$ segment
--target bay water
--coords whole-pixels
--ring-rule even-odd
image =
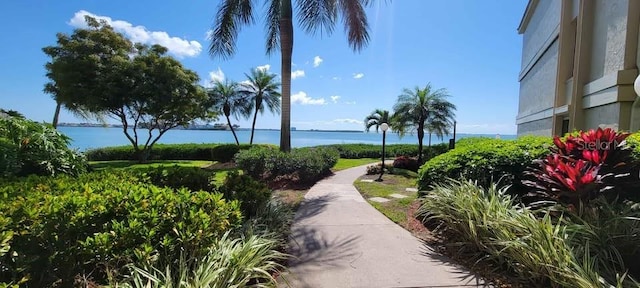
[[[382,132],[338,131],[317,131],[297,130],[291,132],[291,147],[305,147],[321,145],[354,143],[373,144],[381,145],[382,141]],[[72,139],[71,147],[84,151],[88,149],[111,146],[132,145],[124,134],[122,128],[110,127],[58,127],[60,131]],[[170,130],[163,135],[157,143],[169,144],[184,143],[236,143],[231,130]],[[280,145],[280,130],[255,130],[254,143]],[[395,133],[387,132],[386,139],[386,144],[417,144],[417,134],[407,134],[402,137]],[[240,143],[249,143],[251,131],[247,129],[236,131]],[[498,135],[477,134],[459,134],[455,137],[459,139],[469,137],[489,137],[494,138]],[[441,140],[436,137],[432,137],[432,144],[447,142],[451,135]],[[145,130],[139,130],[140,139],[146,139],[149,133]],[[515,139],[516,135],[499,135],[503,139]],[[427,145],[428,135],[425,134],[424,145]]]

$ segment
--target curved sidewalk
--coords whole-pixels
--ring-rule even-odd
[[[332,176],[319,182],[310,189],[297,213],[294,221],[290,243],[290,252],[295,258],[290,263],[290,271],[281,279],[279,287],[309,288],[372,287],[469,287],[481,286],[482,281],[448,261],[446,257],[440,256],[423,243],[401,227],[391,221],[365,201],[353,185],[354,181],[366,172],[366,165],[337,172]]]

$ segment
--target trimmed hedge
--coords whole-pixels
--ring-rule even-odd
[[[293,149],[290,153],[285,153],[273,148],[255,148],[248,150],[244,150],[238,153],[235,158],[238,167],[242,169],[244,173],[256,179],[274,182],[285,180],[301,184],[311,184],[325,176],[331,173],[331,168],[336,164],[339,157],[338,152],[334,149],[323,147],[316,148],[303,148]]]
[[[239,146],[235,144],[192,144],[157,144],[153,146],[148,160],[207,160],[223,162],[228,162],[232,160],[235,154],[241,150],[246,150],[253,146],[246,144],[242,144]],[[89,150],[85,152],[86,157],[91,161],[131,160],[137,160],[132,146],[117,146],[115,147],[108,147]],[[258,146],[271,146],[269,145],[255,145]]]
[[[382,149],[381,145],[365,144],[332,144],[334,145],[318,146],[316,147],[328,147],[336,149],[340,154],[340,158],[350,159],[371,158],[378,158],[382,157]],[[418,154],[418,145],[414,144],[391,144],[389,145],[385,145],[385,156],[390,157],[405,156],[416,157]],[[430,146],[432,147],[423,146],[423,155],[425,159],[429,159],[448,151],[448,144],[441,143]]]
[[[502,180],[501,184],[514,184],[519,185],[523,171],[531,164],[533,160],[541,158],[550,153],[549,148],[552,143],[551,137],[525,136],[514,140],[507,140],[488,138],[465,138],[458,141],[455,149],[435,157],[424,164],[419,171],[418,187],[422,191],[429,190],[431,186],[446,182],[447,178],[458,179],[463,178],[477,182],[481,187],[488,187],[490,183]],[[521,187],[513,187],[514,190]]]
[[[161,187],[167,187],[175,189],[186,188],[192,191],[198,191],[202,190],[210,192],[216,192],[215,179],[215,171],[208,170],[197,167],[183,167],[175,165],[177,166],[162,166],[150,168],[132,170],[132,173],[140,173],[141,177],[155,185]]]
[[[142,266],[156,262],[168,263],[184,254],[195,257],[204,253],[225,232],[241,225],[242,219],[238,201],[226,201],[221,193],[195,192],[183,189],[160,188],[142,181],[132,172],[112,170],[81,175],[77,177],[31,177],[7,181],[0,187],[0,235],[13,232],[13,238],[9,241],[10,250],[0,258],[0,282],[18,283],[24,276],[29,280],[24,284],[30,287],[72,287],[75,278],[87,276],[97,283],[106,283],[109,274],[118,276],[129,263]]]

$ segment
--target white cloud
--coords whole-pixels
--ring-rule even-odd
[[[362,73],[357,73],[353,75],[353,78],[356,79],[360,79],[364,77],[364,74]]]
[[[356,101],[347,101],[345,102],[344,103],[344,104],[349,105],[355,105],[356,103]]]
[[[332,80],[341,80],[341,78],[339,77],[332,77]]]
[[[209,78],[210,82],[223,81],[224,81],[225,77],[225,75],[223,71],[219,68],[215,71],[210,71],[209,74]]]
[[[264,64],[266,65],[258,66],[255,68],[258,70],[265,71],[269,71],[271,66],[268,64]]]
[[[202,45],[196,41],[191,41],[177,37],[171,37],[167,32],[161,31],[149,31],[145,26],[135,26],[127,21],[119,20],[114,20],[110,17],[97,15],[84,10],[80,10],[74,14],[73,18],[71,18],[68,24],[77,28],[86,28],[88,26],[85,20],[85,16],[90,16],[98,20],[102,20],[114,28],[114,30],[123,34],[133,42],[151,45],[158,44],[167,48],[169,52],[178,57],[194,57],[199,55],[202,50]]]
[[[296,70],[291,72],[291,78],[294,79],[298,78],[306,76],[305,75],[305,71],[303,70]]]
[[[357,124],[362,124],[364,123],[360,120],[353,119],[347,118],[343,118],[345,119],[336,119],[332,120],[332,122],[337,123]]]
[[[341,97],[342,96],[335,95],[334,96],[330,96],[330,97],[333,102],[333,103],[337,103],[338,101]]]
[[[303,90],[299,92],[291,95],[291,102],[294,103],[298,103],[302,105],[322,105],[326,104],[326,100],[323,98],[315,98],[315,99],[308,96]]]
[[[315,56],[313,60],[313,65],[314,67],[318,67],[323,61],[323,59],[319,56]]]

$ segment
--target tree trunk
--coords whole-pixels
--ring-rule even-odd
[[[426,157],[425,158],[429,159],[430,154],[431,150],[431,144],[432,134],[433,133],[429,132],[428,143],[428,148],[426,153]]]
[[[61,109],[61,105],[63,105],[59,102],[57,102],[56,108],[54,114],[53,120],[52,123],[53,128],[56,128],[57,130],[57,127],[59,119],[59,114]]]
[[[418,162],[421,166],[422,162],[423,141],[424,135],[424,124],[421,120],[418,125],[418,132],[417,130],[418,138],[418,146],[419,144],[418,150],[419,148],[418,155]]]
[[[252,145],[254,136],[255,126],[257,117],[261,104],[262,101],[259,101],[257,98],[256,101],[256,106],[253,119],[252,127],[251,131],[250,142],[249,144]]]
[[[236,134],[230,121],[230,120],[229,116],[226,116],[227,121],[228,125],[228,126],[230,129],[233,135],[237,145],[239,146],[239,141]]]
[[[281,74],[282,80],[281,127],[280,150],[288,153],[291,149],[290,129],[291,130],[290,121],[291,105],[290,101],[291,93],[291,72],[293,41],[292,8],[291,0],[283,0],[281,3],[280,34],[281,60]]]

